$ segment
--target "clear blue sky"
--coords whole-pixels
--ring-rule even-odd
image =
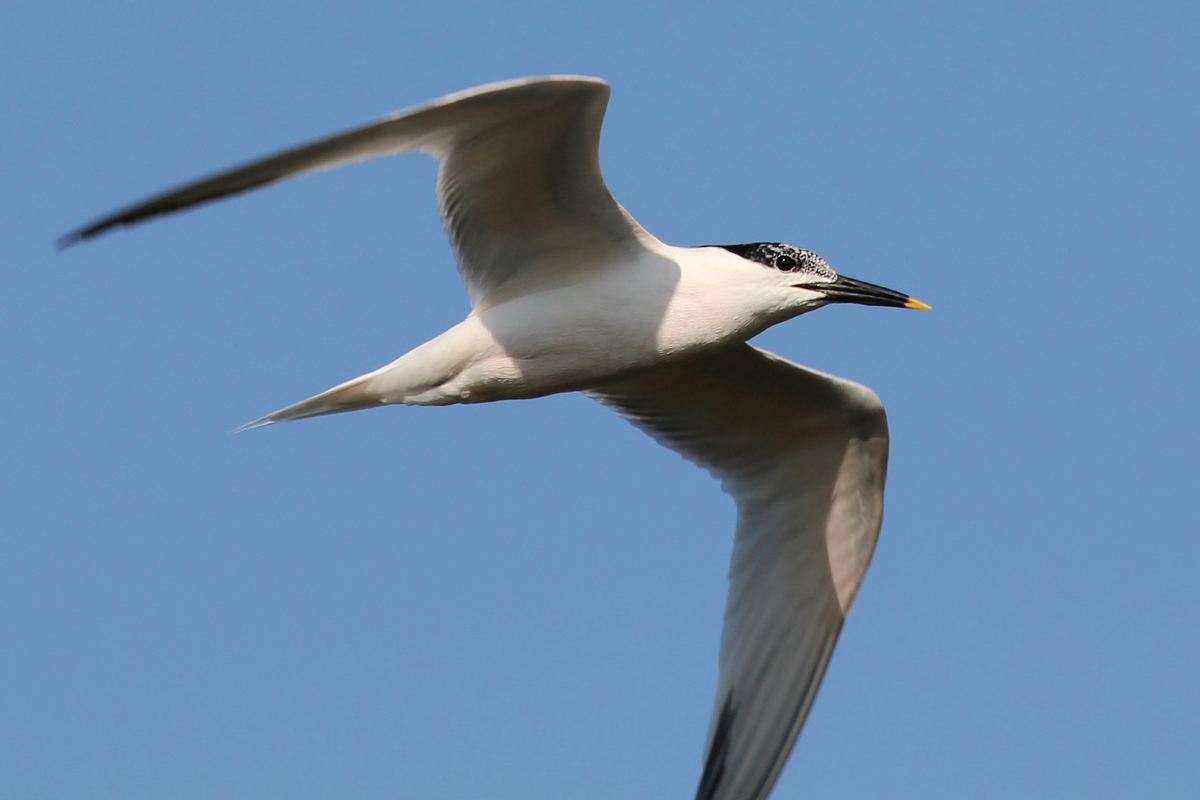
[[[525,798],[689,798],[694,791],[712,697],[734,508],[707,476],[582,396],[444,409],[390,408],[228,435],[238,425],[384,363],[456,322],[468,308],[433,206],[434,163],[418,154],[317,175],[55,254],[54,237],[114,207],[211,170],[482,82],[553,71],[601,75],[614,85],[601,154],[612,192],[649,230],[673,245],[781,240],[817,250],[840,272],[919,296],[934,312],[834,306],[774,328],[758,342],[795,360],[872,385],[887,403],[894,440],[882,541],[817,702],[774,798],[1195,798],[1200,791],[1200,527],[1197,523],[1200,252],[1200,11],[1195,3],[499,3],[62,3],[7,0],[0,9],[0,797],[18,798]]]

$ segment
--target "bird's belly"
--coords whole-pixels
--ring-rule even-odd
[[[469,391],[468,401],[525,398],[584,388],[609,380],[615,376],[662,361],[664,354],[660,351],[658,336],[662,315],[631,303],[613,304],[588,294],[555,291],[520,299],[474,317],[495,344],[487,356],[464,369],[456,382]]]
[[[696,308],[674,282],[640,280],[631,288],[631,281],[602,282],[529,295],[472,317],[495,344],[488,356],[465,368],[456,383],[468,392],[467,401],[525,398],[592,387],[631,372],[663,363],[749,335],[743,319],[709,308]]]
[[[521,296],[476,313],[437,338],[414,350],[387,368],[385,401],[418,404],[445,404],[527,398],[594,387],[624,375],[735,341],[742,341],[765,327],[744,311],[719,300],[727,293],[692,290],[673,263],[663,260],[656,264],[634,263],[627,269],[612,269],[590,281]]]

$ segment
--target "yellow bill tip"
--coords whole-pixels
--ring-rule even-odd
[[[921,310],[932,310],[931,306],[917,299],[910,296],[904,306],[905,308]]]

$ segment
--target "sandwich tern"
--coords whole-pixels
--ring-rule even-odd
[[[840,276],[816,253],[779,242],[685,248],[666,245],[642,228],[611,196],[602,178],[597,149],[610,86],[596,77],[547,76],[488,84],[387,116],[378,121],[214,174],[110,214],[61,238],[59,246],[296,176],[380,156],[420,150],[438,159],[437,202],[473,307],[466,319],[392,363],[243,426],[250,427],[389,404],[432,405],[484,402],[580,391],[611,408],[662,444],[710,471],[735,500],[738,512],[715,702],[696,800],[761,800],[769,794],[808,713],[874,549],[881,524],[888,444],[887,418],[878,397],[864,386],[797,365],[746,342],[770,326],[833,302],[928,309],[909,295]]]

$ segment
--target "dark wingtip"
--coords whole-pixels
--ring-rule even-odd
[[[733,692],[731,689],[722,707],[708,751],[700,783],[695,796],[696,800],[711,800],[715,797],[725,771],[726,761],[730,747],[732,728],[736,712],[733,702]]]
[[[79,228],[59,237],[55,242],[55,251],[60,252],[81,242],[91,239],[113,227],[113,223],[106,221]]]
[[[86,237],[82,231],[73,231],[56,239],[54,244],[56,252],[60,252],[82,241]]]

